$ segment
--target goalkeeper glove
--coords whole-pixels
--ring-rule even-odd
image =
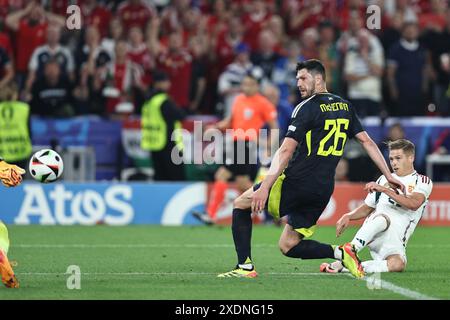
[[[15,165],[9,164],[3,160],[0,160],[0,179],[5,186],[8,187],[12,187],[16,186],[20,184],[22,180],[22,176],[25,172],[25,170]]]

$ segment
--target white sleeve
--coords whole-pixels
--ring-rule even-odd
[[[67,59],[67,71],[69,72],[73,72],[75,69],[74,60],[72,54],[70,50],[66,48],[64,48],[64,53]]]
[[[38,68],[38,55],[41,51],[40,48],[42,47],[37,47],[33,52],[31,57],[29,61],[28,68],[29,71],[36,71]]]
[[[375,209],[378,201],[377,192],[371,192],[373,193],[368,193],[364,201],[364,203],[368,206]],[[376,183],[382,185],[384,182],[384,174],[377,179]]]
[[[417,184],[413,190],[412,193],[420,193],[424,195],[426,199],[428,199],[431,193],[433,186],[433,184],[430,178],[426,176],[422,175],[419,175],[418,183]]]
[[[226,71],[224,71],[220,76],[218,82],[218,93],[222,95],[228,90],[231,89],[232,86],[229,80],[229,73]]]
[[[355,53],[351,52],[349,52],[345,55],[344,66],[344,73],[345,75],[352,74],[355,72],[351,72],[354,70],[355,58]]]

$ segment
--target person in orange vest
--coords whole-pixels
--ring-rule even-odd
[[[232,136],[233,158],[225,157],[225,163],[215,172],[215,179],[212,189],[210,198],[205,212],[193,211],[193,216],[202,222],[208,225],[214,224],[216,220],[218,210],[224,199],[226,191],[228,187],[228,181],[234,179],[239,192],[243,192],[252,186],[258,172],[258,165],[256,160],[256,156],[252,158],[256,152],[252,153],[252,144],[256,143],[260,130],[267,124],[270,129],[270,140],[274,142],[273,130],[278,128],[276,107],[265,97],[259,92],[261,76],[254,70],[248,72],[241,82],[241,93],[234,100],[230,116],[210,127],[221,130],[228,129],[232,129]],[[244,154],[240,154],[238,150],[244,150]],[[256,135],[250,134],[256,131]]]

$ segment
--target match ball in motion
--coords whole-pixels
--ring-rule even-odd
[[[64,167],[62,157],[58,153],[53,150],[49,149],[44,149],[36,152],[31,158],[29,164],[29,171],[33,178],[38,181],[42,183],[50,183],[56,181],[60,177],[63,172]]]

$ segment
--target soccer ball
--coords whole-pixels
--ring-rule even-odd
[[[44,149],[36,152],[31,158],[29,164],[29,171],[33,178],[38,181],[42,183],[48,183],[56,181],[61,175],[63,171],[63,161],[61,157],[58,153],[53,150],[49,149]]]

